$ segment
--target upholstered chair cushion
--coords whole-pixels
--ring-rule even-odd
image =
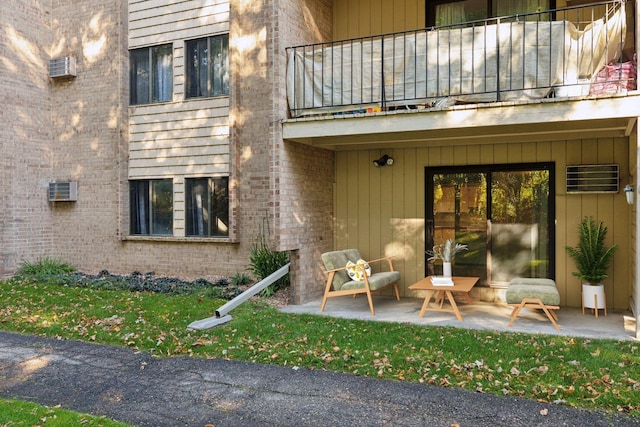
[[[347,256],[346,251],[333,251],[331,252],[323,253],[321,257],[325,267],[329,271],[344,268],[350,260]],[[334,290],[341,290],[344,283],[351,281],[345,269],[335,272],[332,285]],[[360,258],[358,253],[358,258],[350,261],[355,262]]]
[[[368,279],[370,290],[373,291],[384,287],[400,280],[400,273],[397,271],[391,271],[387,272],[380,272],[372,274]],[[349,281],[342,284],[341,289],[344,290],[353,289],[357,289],[365,287],[365,281]]]
[[[513,285],[540,285],[556,287],[555,281],[551,279],[545,278],[527,278],[519,277],[511,279],[510,284]]]
[[[543,304],[551,306],[559,306],[560,302],[560,296],[554,282],[551,280],[552,284],[550,286],[548,282],[534,283],[534,284],[518,281],[515,283],[512,281],[506,292],[506,300],[508,304],[519,304],[526,298],[530,298],[539,299]],[[550,280],[550,279],[534,279],[536,280]]]

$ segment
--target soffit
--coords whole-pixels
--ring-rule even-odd
[[[541,102],[519,104],[515,103],[501,103],[460,106],[438,111],[414,110],[380,113],[372,115],[334,116],[288,120],[283,123],[283,139],[334,150],[365,148],[396,148],[443,145],[457,145],[562,140],[605,137],[627,137],[640,113],[640,97],[636,95],[630,96],[571,101],[545,100]]]

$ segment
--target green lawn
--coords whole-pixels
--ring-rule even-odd
[[[357,375],[467,389],[500,395],[522,397],[572,406],[626,412],[640,417],[640,343],[631,341],[596,340],[565,337],[496,332],[329,318],[325,316],[283,314],[261,302],[248,302],[234,310],[232,322],[207,331],[189,331],[187,324],[211,316],[226,300],[213,298],[204,289],[187,295],[179,295],[72,287],[23,279],[0,282],[0,328],[10,331],[68,339],[76,339],[146,351],[157,356],[189,355],[194,357],[231,359],[251,362],[353,373]]]
[[[103,418],[78,413],[57,408],[52,408],[31,403],[13,400],[0,399],[0,426],[7,427],[22,427],[41,426],[45,425],[49,427],[71,427],[75,426],[92,427],[125,427],[130,425]]]

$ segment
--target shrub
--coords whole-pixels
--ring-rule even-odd
[[[212,298],[232,299],[243,292],[236,286],[230,286],[227,278],[222,277],[212,283],[202,278],[197,279],[191,282],[172,277],[155,276],[153,272],[142,273],[136,270],[129,275],[115,275],[106,270],[102,270],[96,275],[74,271],[76,270],[64,263],[48,261],[30,264],[25,262],[16,276],[34,281],[43,282],[52,285],[109,290],[127,290],[133,292],[146,292],[173,295],[185,295],[201,293]]]
[[[270,249],[263,234],[260,234],[258,241],[251,247],[250,256],[250,269],[257,279],[261,280],[267,277],[285,265],[289,262],[288,255],[286,252],[282,252],[274,251]],[[262,291],[261,295],[267,297],[274,295],[279,290],[288,287],[290,283],[289,274],[283,277]]]
[[[231,284],[236,287],[250,284],[252,281],[250,277],[247,274],[243,273],[235,273],[231,278]]]
[[[49,278],[50,276],[63,275],[76,271],[74,267],[58,259],[48,257],[44,257],[35,262],[23,261],[18,270],[17,275],[28,278],[34,278],[38,280],[43,280]]]

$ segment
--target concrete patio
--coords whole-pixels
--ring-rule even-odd
[[[419,315],[423,299],[413,298],[401,298],[400,302],[390,297],[380,296],[373,296],[375,316],[371,316],[366,297],[360,296],[356,298],[346,296],[329,298],[326,304],[324,312],[320,312],[321,299],[299,305],[289,305],[280,310],[287,313],[308,314],[375,321],[398,322],[429,326],[447,326],[489,330],[596,338],[604,338],[620,340],[637,340],[635,320],[629,311],[619,312],[607,311],[607,317],[601,309],[598,318],[588,309],[583,316],[581,309],[562,307],[558,312],[560,331],[556,330],[543,312],[524,309],[510,328],[508,325],[512,309],[505,304],[475,301],[471,304],[466,304],[455,298],[464,321],[458,321],[453,313],[428,311],[421,319]],[[431,306],[436,306],[432,299]]]

